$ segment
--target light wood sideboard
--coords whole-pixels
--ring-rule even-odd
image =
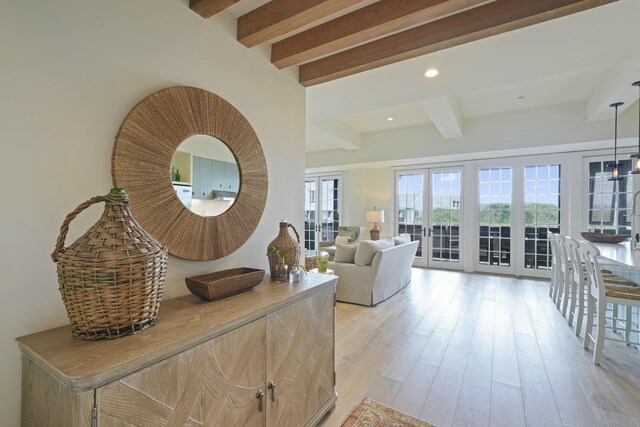
[[[139,334],[109,341],[83,342],[72,337],[70,327],[66,326],[17,338],[23,356],[22,405],[22,426],[271,426],[286,427],[314,426],[336,403],[334,359],[335,305],[336,277],[310,273],[303,282],[293,284],[271,281],[268,276],[254,290],[213,302],[204,302],[193,296],[186,296],[162,302],[158,325]]]

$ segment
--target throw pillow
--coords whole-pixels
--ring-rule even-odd
[[[411,237],[410,235],[406,233],[403,233],[399,235],[395,237],[394,236],[394,241],[395,245],[405,244],[406,243],[410,243],[411,241]]]
[[[357,235],[357,231],[355,230],[348,230],[340,229],[338,232],[338,236],[345,236],[349,237],[351,242],[354,242],[356,239]]]
[[[394,238],[392,237],[387,237],[379,240],[385,243],[385,247],[392,247],[395,245]]]
[[[393,246],[393,239],[383,239],[376,241],[368,240],[364,240],[359,243],[356,250],[354,258],[354,263],[359,266],[370,265],[376,253],[380,250]]]
[[[344,245],[349,243],[350,241],[350,237],[348,236],[340,236],[340,235],[336,237],[335,242],[336,245]]]
[[[336,244],[336,250],[333,261],[341,263],[354,263],[355,254],[357,249],[357,245],[352,245]]]

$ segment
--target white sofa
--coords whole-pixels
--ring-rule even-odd
[[[360,265],[350,262],[330,262],[328,268],[334,270],[335,274],[339,277],[337,287],[337,301],[373,306],[397,293],[411,281],[411,267],[419,244],[418,240],[407,243],[403,243],[378,250],[369,265]]]

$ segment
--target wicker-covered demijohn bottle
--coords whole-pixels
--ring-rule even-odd
[[[279,253],[287,253],[284,258],[285,264],[289,267],[289,271],[294,267],[299,265],[301,248],[300,250],[300,240],[299,235],[295,227],[286,220],[280,220],[279,227],[279,235],[269,244],[268,248],[273,246]],[[276,278],[276,266],[279,260],[277,255],[271,252],[268,256],[271,278]],[[297,240],[297,243],[289,234],[288,229],[289,227],[293,229]]]
[[[59,288],[71,325],[73,335],[84,340],[111,339],[139,332],[156,324],[166,274],[168,253],[166,248],[140,227],[131,214],[127,194],[121,189],[112,189],[108,195],[94,197],[81,204],[65,218],[51,259],[57,263]],[[80,213],[92,204],[105,202],[105,209],[100,219],[83,235],[68,247],[64,245],[70,222]]]

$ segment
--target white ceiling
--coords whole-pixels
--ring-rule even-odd
[[[611,119],[610,102],[625,101],[621,111],[637,101],[638,90],[630,85],[640,78],[640,0],[620,0],[613,3],[518,30],[513,31],[307,88],[307,152],[339,148],[358,149],[363,133],[433,122],[444,137],[454,138],[464,133],[464,119],[513,111],[583,101],[585,105],[585,121]],[[229,9],[232,14],[238,17],[268,0],[243,0]],[[433,79],[426,79],[423,72],[432,67],[439,69],[440,75]]]

